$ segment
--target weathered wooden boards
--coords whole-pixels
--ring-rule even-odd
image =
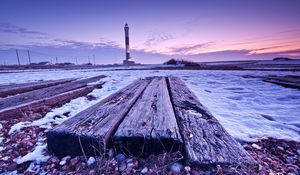
[[[95,105],[81,112],[75,116],[54,128],[46,133],[48,146],[49,151],[57,155],[76,155],[81,154],[94,155],[103,152],[108,144],[109,144],[110,138],[115,132],[117,128],[127,113],[147,86],[151,80],[149,79],[143,79],[135,82],[122,89],[106,98]]]
[[[170,99],[165,77],[156,77],[151,82],[134,105],[126,116],[113,137],[114,146],[120,151],[127,154],[143,157],[153,153],[160,153],[163,151],[177,151],[181,149],[182,141]]]
[[[178,77],[169,77],[168,80],[172,102],[174,107],[175,113],[177,117],[179,126],[185,146],[185,156],[186,160],[189,164],[200,165],[219,164],[223,165],[238,164],[255,164],[254,160],[243,148],[243,147],[232,138],[221,125],[208,111],[197,99],[197,98]]]
[[[179,150],[184,151],[186,160],[188,164],[200,166],[233,165],[251,165],[251,167],[256,167],[256,161],[244,150],[242,146],[231,137],[221,125],[198,100],[196,97],[179,78],[173,77],[152,77],[136,81],[131,84],[106,98],[95,105],[83,111],[61,124],[46,133],[48,146],[48,150],[56,155],[62,156],[67,155],[93,155],[101,153],[111,146],[124,153],[131,155],[142,157],[154,153],[159,153],[163,151],[174,151]]]
[[[81,95],[89,93],[93,89],[99,87],[99,84],[97,85],[88,86],[88,82],[89,83],[97,81],[105,76],[98,76],[94,77],[88,78],[74,81],[67,83],[57,85],[28,92],[0,99],[0,119],[6,119],[20,117],[25,115],[27,111],[33,112],[37,112],[41,110],[41,109],[46,110],[50,107],[61,104]]]
[[[55,85],[67,83],[76,80],[74,79],[61,79],[59,80],[42,81],[38,82],[26,83],[21,84],[9,85],[0,86],[0,97],[5,97],[18,94],[35,90],[52,86],[56,86]]]

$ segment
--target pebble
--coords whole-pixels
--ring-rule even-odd
[[[298,150],[297,151],[297,152],[300,157],[300,149]]]
[[[116,155],[116,160],[119,162],[121,162],[125,160],[126,159],[125,155],[121,154],[117,154],[119,155]]]
[[[146,167],[144,167],[141,172],[142,174],[146,174],[148,172],[148,168]]]
[[[129,159],[128,160],[127,158],[126,163],[132,163],[133,161],[133,159],[131,158]]]
[[[175,163],[173,164],[172,164],[170,169],[171,169],[172,172],[176,173],[180,173],[183,168],[183,167],[184,166],[179,163]]]
[[[14,162],[10,164],[7,168],[8,171],[13,171],[17,169],[17,164]]]
[[[185,171],[190,172],[191,171],[191,167],[187,166],[184,167]]]
[[[127,164],[123,163],[119,166],[119,171],[121,171],[121,172],[125,171],[126,167],[126,165]]]
[[[61,166],[66,164],[66,162],[72,157],[68,156],[65,156],[67,157],[63,157],[61,161],[60,160],[59,165],[61,165]]]
[[[94,170],[90,170],[88,174],[89,175],[95,175],[96,173],[96,171]]]
[[[135,165],[132,163],[128,163],[127,166],[129,168],[133,167]]]
[[[284,148],[280,146],[277,147],[277,148],[283,151],[284,151]]]
[[[295,161],[292,157],[288,156],[287,156],[285,160],[286,160],[286,162],[290,164],[294,164],[295,162]]]
[[[71,166],[75,166],[79,161],[79,157],[76,157],[70,160],[70,164]]]
[[[112,158],[114,154],[114,153],[113,149],[109,149],[108,154],[109,158]]]
[[[95,162],[95,158],[93,157],[89,157],[88,162],[87,160],[87,165],[90,166],[94,164]]]
[[[254,143],[253,142],[252,147],[257,149],[261,149],[262,148],[258,145]]]

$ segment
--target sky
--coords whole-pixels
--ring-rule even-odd
[[[209,0],[205,1],[199,0],[184,0],[180,1],[174,0],[112,0],[106,1],[90,0],[1,0],[0,5],[0,64],[17,64],[16,49],[23,65],[28,63],[28,55],[27,50],[29,50],[32,62],[49,61],[55,62],[57,56],[58,62],[68,62],[87,63],[89,59],[99,64],[108,64],[121,63],[125,58],[124,24],[128,22],[130,29],[130,40],[131,56],[135,62],[150,64],[161,63],[171,58],[182,59],[200,62],[215,61],[247,60],[270,59],[281,56],[295,58],[300,58],[300,0]]]

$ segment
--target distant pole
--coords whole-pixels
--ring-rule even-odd
[[[94,65],[96,65],[95,60],[95,55],[93,55],[94,63]]]
[[[31,51],[27,50],[29,62],[30,65],[31,63],[31,59],[30,52]]]
[[[58,64],[58,57],[56,57],[56,64]]]
[[[16,48],[16,54],[18,62],[18,65],[20,65],[20,61],[18,51]]]
[[[76,56],[75,61],[76,61],[76,65],[78,65],[78,61]]]
[[[89,64],[91,64],[90,60],[90,56],[88,56],[88,60]]]

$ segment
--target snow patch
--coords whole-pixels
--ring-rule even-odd
[[[23,128],[25,126],[31,122],[20,122],[15,124],[10,128],[10,129],[8,133],[8,134],[12,134],[13,132],[20,131],[22,127]]]
[[[29,153],[22,157],[17,158],[16,161],[17,164],[21,164],[28,161],[35,161],[37,163],[46,162],[50,157],[51,156],[46,156],[42,154],[46,151],[47,145],[48,144],[37,143],[37,145],[33,151]]]

